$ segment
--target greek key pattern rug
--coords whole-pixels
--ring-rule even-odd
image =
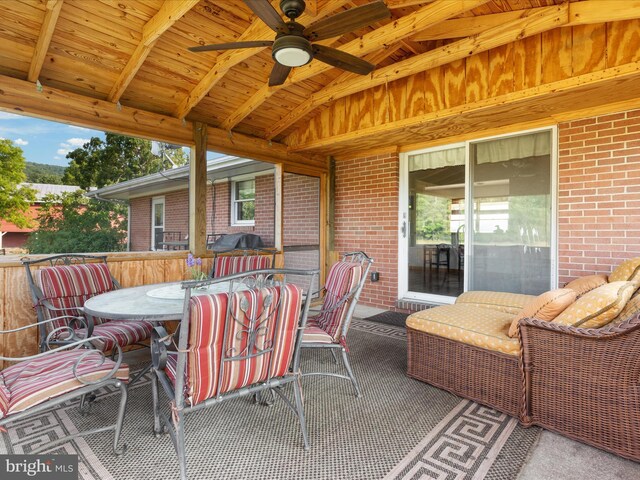
[[[187,416],[187,465],[190,479],[330,480],[419,479],[512,479],[516,477],[539,433],[537,428],[524,429],[511,417],[406,377],[406,345],[405,328],[354,319],[349,336],[350,359],[364,395],[356,399],[350,382],[328,377],[307,377],[303,379],[306,415],[311,444],[309,452],[303,449],[299,424],[282,401],[270,407],[255,405],[247,399],[234,400]],[[57,448],[54,452],[79,454],[81,480],[178,479],[177,457],[168,436],[157,438],[152,434],[151,395],[148,376],[131,387],[122,438],[129,448],[124,456],[116,457],[111,450],[112,434],[100,434],[77,439]],[[29,452],[40,445],[70,433],[111,423],[115,416],[120,393],[106,389],[101,392],[88,415],[81,416],[75,402],[8,426],[8,433],[0,436],[0,454]],[[303,371],[341,371],[342,365],[336,365],[328,352],[304,352]]]

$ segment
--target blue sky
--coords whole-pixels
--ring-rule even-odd
[[[99,131],[57,123],[9,113],[0,112],[0,137],[11,140],[24,151],[25,159],[30,162],[67,166],[69,161],[65,157],[68,152],[80,147],[89,140],[93,135],[104,139],[104,133]]]
[[[68,152],[81,147],[93,137],[105,138],[104,132],[15,114],[0,111],[0,138],[10,139],[23,150],[26,161],[38,163],[68,166],[69,160],[65,157]],[[208,152],[207,158],[210,159],[225,156],[215,152]],[[183,146],[188,153],[189,149]]]

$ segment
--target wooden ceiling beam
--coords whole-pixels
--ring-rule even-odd
[[[410,37],[416,33],[438,23],[488,2],[490,0],[437,0],[408,15],[398,19],[347,43],[339,47],[341,51],[360,57],[384,47]],[[263,86],[249,99],[226,119],[221,123],[221,128],[230,130],[261,105],[274,93],[282,89],[334,68],[322,62],[316,61],[307,66],[296,68],[283,85],[271,87]]]
[[[172,26],[199,2],[199,0],[184,0],[180,1],[166,0],[156,14],[144,25],[142,32],[142,38],[140,42],[108,94],[108,100],[111,102],[118,102],[126,89],[141,67],[155,44],[162,34]]]
[[[594,24],[640,18],[640,1],[620,0],[590,0],[577,3],[569,3],[569,23],[565,26],[573,26],[589,24]],[[415,41],[422,41],[461,38],[480,33],[488,29],[514,20],[518,18],[519,11],[508,12],[447,20],[427,30],[420,32],[411,38]]]
[[[176,118],[125,106],[117,109],[113,103],[46,86],[39,92],[30,82],[7,76],[0,76],[0,110],[16,114],[27,115],[53,121],[152,140],[156,140],[179,145],[193,146],[193,130],[191,122],[183,122]],[[326,171],[326,157],[316,157],[289,152],[285,145],[238,133],[231,135],[226,131],[210,126],[208,130],[208,150],[274,163],[282,163],[297,168],[303,166],[320,171]]]
[[[39,76],[48,50],[63,3],[63,0],[48,0],[45,5],[46,9],[44,18],[34,52],[27,77],[28,81],[35,82]]]
[[[490,29],[484,32],[410,58],[381,69],[375,70],[368,76],[353,79],[346,82],[333,82],[321,90],[313,94],[270,130],[266,138],[272,138],[283,130],[297,121],[312,110],[323,104],[379,85],[443,65],[529,36],[559,27],[568,23],[568,6],[564,4],[556,7],[544,7],[533,12],[526,10],[520,11],[521,18]]]
[[[510,131],[517,131],[530,120],[529,129],[564,121],[634,108],[640,91],[640,62],[634,62],[565,79],[519,91],[417,116],[317,140],[298,146],[295,150],[310,150],[321,149],[324,154],[338,154],[344,156],[346,152],[356,152],[366,148],[370,149],[383,137],[383,147],[390,147],[389,138],[394,137],[400,151],[409,151],[442,143],[443,137],[449,143],[470,138],[478,138],[478,131],[504,133],[504,126]],[[467,130],[457,125],[458,120],[471,128]],[[411,143],[410,139],[421,139],[419,143]],[[576,109],[576,104],[584,107]]]
[[[255,47],[257,48],[231,50],[221,53],[212,69],[207,73],[193,89],[180,103],[173,114],[178,118],[185,118],[189,113],[225,75],[231,68],[268,47]],[[261,19],[256,18],[252,23],[236,41],[268,40],[274,37],[274,33]],[[303,14],[301,21],[309,22],[326,15],[342,7],[349,0],[330,0],[317,15]]]

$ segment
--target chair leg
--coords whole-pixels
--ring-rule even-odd
[[[300,423],[302,434],[303,435],[304,449],[307,450],[310,448],[307,429],[306,425],[304,407],[302,396],[301,377],[299,374],[297,381],[293,382],[294,398],[295,400],[296,410]]]
[[[152,395],[153,411],[153,419],[154,423],[153,430],[155,435],[158,436],[163,432],[160,421],[159,404],[158,379],[154,369],[152,369],[151,382]]]
[[[336,354],[334,349],[330,349],[332,355],[334,359],[334,361],[337,366],[338,362],[337,354]]]
[[[185,443],[184,420],[184,414],[180,411],[176,412],[177,420],[175,425],[176,443],[176,450],[178,458],[180,469],[180,474],[181,480],[187,480],[186,454]]]
[[[128,394],[127,386],[121,382],[119,386],[121,394],[121,400],[119,408],[118,415],[115,428],[113,450],[116,455],[121,455],[125,453],[127,447],[125,443],[119,448],[118,446],[125,415],[126,411],[127,402]]]
[[[342,355],[343,361],[349,377],[351,380],[357,396],[359,398],[361,397],[361,393],[356,379],[351,368],[348,358],[346,350],[342,347]]]

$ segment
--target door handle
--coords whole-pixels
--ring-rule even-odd
[[[401,228],[402,237],[405,238],[406,238],[407,230],[407,222],[403,220]]]

